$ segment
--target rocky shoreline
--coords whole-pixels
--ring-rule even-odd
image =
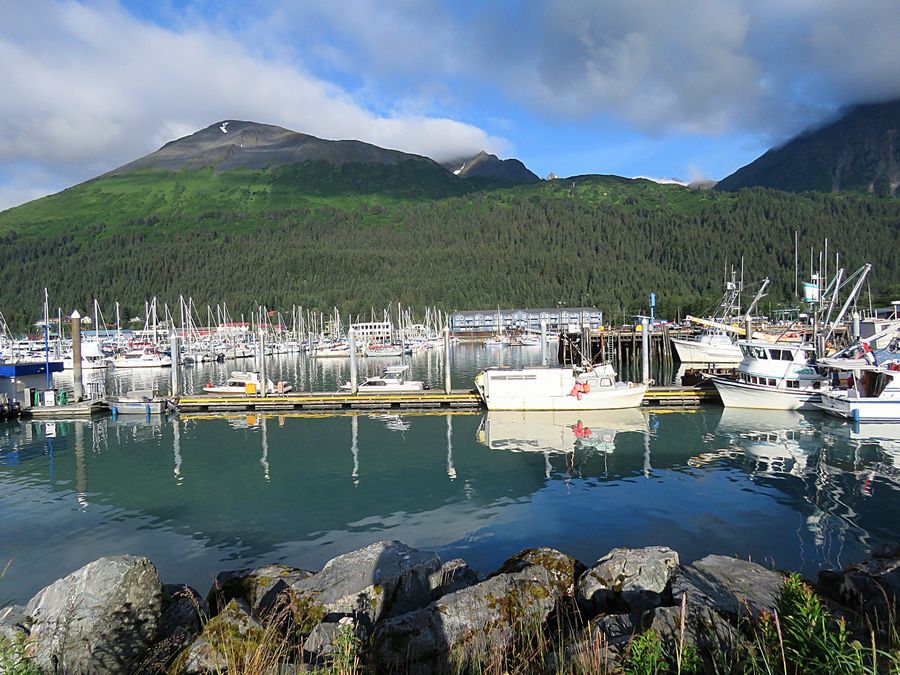
[[[751,562],[714,554],[685,565],[669,547],[616,548],[589,566],[549,547],[523,551],[483,578],[460,559],[443,562],[434,553],[414,549],[396,541],[383,541],[332,559],[317,573],[281,565],[220,573],[206,596],[183,584],[163,584],[151,560],[135,556],[102,557],[41,590],[26,605],[0,608],[0,671],[76,673],[165,672],[292,672],[321,668],[337,672],[427,672],[508,670],[511,657],[520,658],[520,672],[616,672],[635,656],[637,640],[649,643],[670,666],[677,662],[680,672],[701,672],[747,648],[753,654],[753,640],[782,606],[785,583],[800,584],[798,579]],[[804,585],[838,625],[868,626],[875,641],[875,627],[893,626],[900,580],[899,546],[874,551],[871,560],[838,571],[826,570]],[[12,670],[16,659],[35,670]]]

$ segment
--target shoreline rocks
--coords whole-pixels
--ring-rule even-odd
[[[665,547],[615,548],[588,568],[564,553],[548,548],[527,549],[507,560],[500,568],[483,579],[460,558],[444,562],[434,553],[418,550],[396,541],[383,541],[333,558],[317,573],[279,564],[220,573],[207,596],[185,585],[163,584],[150,560],[135,556],[102,557],[42,589],[24,606],[0,607],[0,640],[23,643],[27,654],[45,671],[107,673],[128,671],[204,673],[228,671],[234,658],[278,658],[278,668],[327,667],[349,655],[377,671],[445,672],[461,665],[485,663],[542,633],[556,650],[550,660],[587,658],[602,644],[607,664],[622,663],[634,638],[652,629],[669,655],[679,644],[690,646],[704,663],[713,653],[731,652],[746,640],[747,628],[778,607],[785,576],[754,563],[714,554],[682,565],[677,552]],[[896,597],[900,590],[900,546],[881,551],[869,561],[819,574],[817,591],[848,612],[883,617],[896,610]],[[263,654],[270,640],[280,641],[274,657]]]

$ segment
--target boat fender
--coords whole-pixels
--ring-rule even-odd
[[[590,384],[585,382],[582,386],[582,392],[585,394],[589,394],[591,390]]]

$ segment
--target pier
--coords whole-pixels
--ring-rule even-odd
[[[178,399],[177,404],[180,411],[188,413],[201,412],[268,411],[363,410],[395,409],[416,410],[440,409],[451,410],[476,410],[484,407],[480,396],[473,391],[455,390],[449,393],[437,390],[409,393],[381,394],[309,393],[267,396],[185,396]],[[643,405],[666,406],[694,406],[704,403],[715,403],[719,401],[718,393],[713,389],[672,386],[650,387],[644,398]]]

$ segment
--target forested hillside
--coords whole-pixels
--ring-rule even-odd
[[[402,163],[395,166],[347,164],[340,167],[311,163],[253,172],[165,172],[146,170],[96,180],[0,214],[0,311],[19,329],[38,318],[43,286],[49,289],[52,306],[87,308],[94,296],[108,309],[118,299],[124,316],[141,315],[147,297],[177,305],[177,294],[191,295],[199,306],[226,301],[233,314],[249,311],[257,303],[285,310],[292,305],[357,312],[398,302],[420,308],[434,304],[445,309],[590,303],[614,316],[644,310],[648,291],[658,293],[660,315],[701,310],[720,294],[724,267],[745,257],[747,279],[773,278],[772,294],[762,305],[794,298],[794,230],[799,230],[802,275],[808,274],[809,247],[821,248],[825,236],[848,268],[872,262],[871,291],[877,304],[900,296],[898,283],[900,200],[851,194],[794,194],[758,189],[722,193],[606,176],[588,176],[480,191]]]

